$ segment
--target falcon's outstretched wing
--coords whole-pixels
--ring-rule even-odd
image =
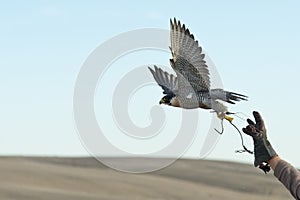
[[[172,74],[167,73],[169,72],[164,71],[160,68],[154,65],[154,70],[149,67],[148,67],[159,86],[161,86],[164,91],[163,92],[164,94],[172,96],[175,96],[177,91],[178,86],[177,77],[176,77]]]
[[[205,55],[202,53],[202,49],[194,38],[193,34],[190,34],[189,29],[186,29],[184,23],[181,27],[180,21],[177,22],[174,17],[174,24],[171,19],[170,22],[171,33],[170,31],[171,39],[171,46],[170,48],[172,53],[173,59],[170,59],[171,66],[175,71],[177,75],[178,79],[178,83],[179,89],[185,86],[181,85],[186,81],[191,85],[195,92],[209,92],[210,88],[210,83],[209,72],[208,68],[204,59]],[[180,80],[183,78],[187,80],[184,81]]]

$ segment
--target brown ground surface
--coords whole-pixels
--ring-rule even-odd
[[[212,200],[217,199],[231,200],[240,199],[256,200],[261,199],[293,199],[289,193],[277,180],[272,173],[265,175],[260,171],[249,165],[234,163],[217,161],[195,160],[179,160],[169,167],[153,173],[141,174],[130,174],[118,172],[110,169],[102,165],[93,158],[40,158],[18,157],[0,157],[0,200],[7,200],[93,200],[133,200],[196,199],[208,199]],[[116,162],[132,162],[135,160],[129,159],[117,159]],[[150,162],[149,158],[146,162]]]

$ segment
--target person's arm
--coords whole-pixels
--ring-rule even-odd
[[[270,166],[273,171],[275,171],[275,169],[279,161],[281,160],[279,156],[277,156],[279,155],[275,156],[268,161],[266,162],[269,163]]]
[[[272,169],[273,169],[275,177],[277,177],[280,182],[287,188],[294,197],[296,199],[300,199],[300,173],[297,169],[287,162],[279,158],[281,157],[278,156],[274,156],[273,158],[268,161],[267,161]]]
[[[267,138],[266,130],[263,119],[259,113],[254,111],[253,114],[255,119],[255,123],[249,119],[247,121],[249,125],[245,128],[243,128],[243,132],[249,135],[253,138],[254,144],[254,156],[255,158],[254,163],[255,167],[259,166],[266,174],[270,168],[266,168],[266,165],[263,164],[266,163],[271,167],[274,172],[275,177],[277,177],[280,182],[286,187],[295,198],[300,200],[300,172],[294,167],[287,162],[281,159],[277,154],[270,143]]]

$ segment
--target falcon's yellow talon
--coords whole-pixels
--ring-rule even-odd
[[[225,119],[229,121],[231,124],[234,118],[230,117],[226,115],[225,114]]]

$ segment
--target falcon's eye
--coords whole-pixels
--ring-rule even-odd
[[[164,96],[160,101],[159,103],[162,104],[168,104],[170,102],[170,98],[168,96]]]

